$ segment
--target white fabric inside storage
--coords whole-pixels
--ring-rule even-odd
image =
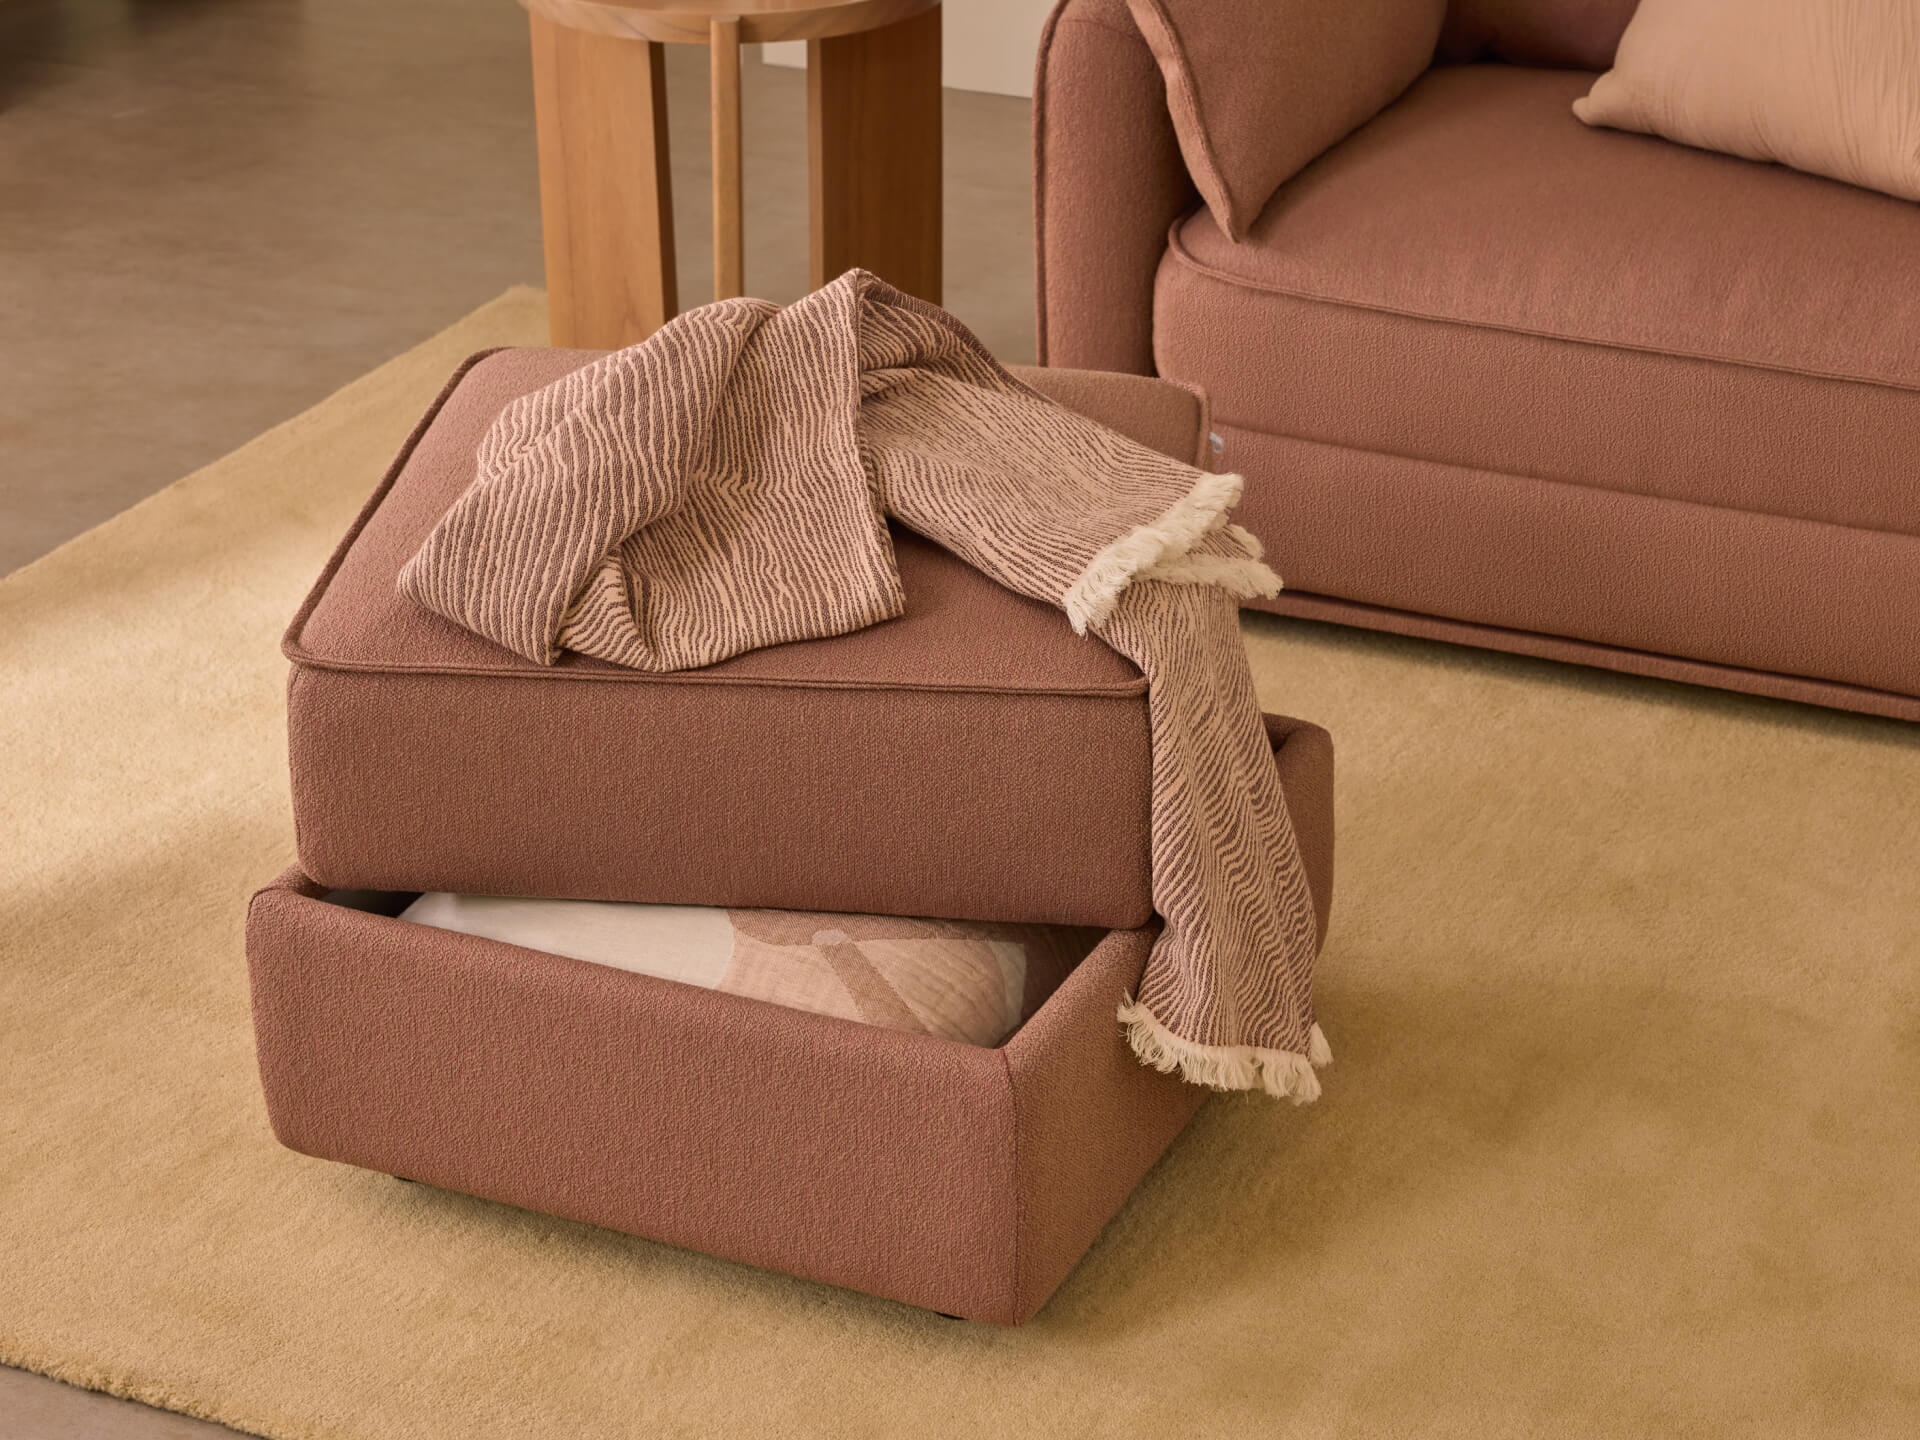
[[[917,918],[427,893],[412,897],[341,891],[328,896],[329,901],[538,951],[864,1023],[921,1032],[976,1046],[996,1046],[1010,1036],[1091,949],[1101,932],[1071,927],[976,924]]]

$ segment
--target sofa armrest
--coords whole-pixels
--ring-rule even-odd
[[[1152,310],[1154,278],[1172,222],[1199,202],[1173,128],[1162,75],[1124,0],[1060,0],[1043,30],[1036,70],[1033,107],[1038,359],[1042,365],[1153,374]]]
[[[1186,382],[1053,366],[1045,368],[1014,366],[1009,369],[1017,379],[1068,409],[1100,423],[1146,447],[1209,471],[1212,467],[1209,408],[1205,392]]]

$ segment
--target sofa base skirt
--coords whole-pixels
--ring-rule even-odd
[[[1556,636],[1454,620],[1287,589],[1274,599],[1253,601],[1246,608],[1280,615],[1462,645],[1906,721],[1920,722],[1920,698],[1846,684],[1710,663]]]
[[[1248,477],[1239,518],[1260,537],[1289,590],[1260,608],[1899,718],[1920,719],[1920,536],[1842,526],[1441,463],[1220,425],[1229,465]]]

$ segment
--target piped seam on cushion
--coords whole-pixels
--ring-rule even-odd
[[[474,677],[518,681],[579,683],[651,684],[681,686],[726,686],[748,689],[795,689],[836,691],[1000,695],[1015,697],[1134,700],[1145,693],[1147,686],[1144,676],[1105,687],[1037,687],[1013,684],[963,683],[713,676],[690,672],[607,671],[554,667],[538,668],[437,665],[342,660],[314,655],[299,648],[283,645],[283,654],[298,667],[343,674],[437,677]]]
[[[1578,336],[1540,328],[1427,312],[1403,307],[1313,292],[1232,274],[1195,258],[1180,238],[1178,230],[1192,218],[1190,214],[1175,221],[1168,235],[1168,256],[1192,270],[1231,287],[1282,296],[1301,301],[1394,316],[1437,324],[1491,331],[1596,348],[1623,351],[1834,382],[1866,385],[1920,395],[1920,383],[1857,373],[1826,370],[1631,341]]]
[[[306,625],[331,586],[342,564],[413,458],[416,449],[438,419],[445,406],[475,368],[489,358],[513,347],[498,346],[475,352],[460,364],[403,442],[387,470],[337,546],[282,637],[281,650],[286,659],[300,659],[303,652],[300,639]]]
[[[1699,659],[1488,622],[1473,621],[1292,588],[1273,598],[1269,612],[1424,640],[1430,640],[1646,678],[1722,689],[1735,693],[1920,723],[1920,698],[1852,682],[1817,678]],[[1846,695],[1851,704],[1831,699],[1834,694]]]

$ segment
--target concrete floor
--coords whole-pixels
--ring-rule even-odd
[[[0,574],[15,569],[302,409],[512,285],[542,278],[525,16],[507,0],[11,0],[0,6]],[[948,91],[946,114],[946,303],[1008,361],[1032,359],[1033,325],[1027,102]],[[750,62],[745,75],[748,291],[782,301],[805,291],[806,253],[804,73]],[[193,1440],[235,1433],[0,1367],[0,1440]],[[710,296],[704,49],[673,49],[669,67],[682,306]]]
[[[233,1440],[241,1432],[76,1388],[21,1371],[0,1366],[0,1440]]]
[[[8,0],[0,24],[0,574],[23,564],[311,404],[513,284],[543,279],[525,14],[505,0]],[[947,92],[947,304],[1010,362],[1033,354],[1028,105],[1019,99]],[[806,289],[805,73],[748,61],[745,77],[748,290],[778,301]],[[682,306],[711,296],[705,49],[673,46],[668,60]]]

